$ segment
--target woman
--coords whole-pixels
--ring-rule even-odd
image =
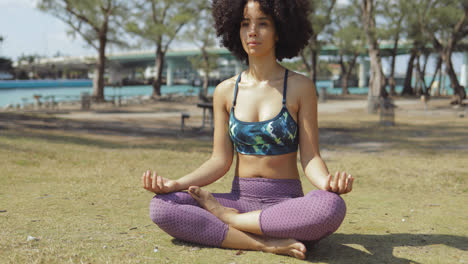
[[[248,69],[240,74],[224,81],[216,87],[214,94],[214,142],[212,157],[193,172],[177,180],[173,180],[158,176],[156,172],[146,171],[142,178],[144,188],[157,194],[152,200],[150,206],[150,218],[162,229],[176,238],[211,246],[236,249],[259,250],[272,253],[290,255],[300,259],[305,259],[306,248],[302,241],[316,241],[334,232],[343,220],[346,209],[344,202],[339,195],[352,190],[353,177],[344,172],[331,176],[319,152],[317,118],[317,101],[314,83],[307,78],[283,68],[277,61],[294,56],[307,44],[311,31],[307,16],[307,1],[249,1],[213,0],[213,11],[218,35],[222,37],[224,45],[249,65]],[[235,149],[237,161],[231,193],[212,194],[200,188],[209,184],[224,176],[232,164]],[[303,194],[297,166],[297,151],[299,147],[300,159],[305,175],[319,190]]]

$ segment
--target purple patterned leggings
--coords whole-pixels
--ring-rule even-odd
[[[300,180],[282,179],[246,178],[234,177],[231,193],[213,193],[214,197],[224,206],[234,208],[243,213],[251,211],[262,210],[260,216],[260,226],[264,236],[280,238],[292,238],[303,241],[317,241],[329,235],[338,229],[345,216],[346,208],[344,201],[339,195],[327,191],[315,190],[310,192],[304,196]],[[177,192],[161,195],[156,195],[150,202],[150,218],[163,230],[172,236],[179,239],[211,246],[220,247],[228,231],[228,226],[212,214],[199,206],[198,202],[185,192]]]

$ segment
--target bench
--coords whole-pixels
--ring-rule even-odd
[[[190,114],[185,112],[182,112],[181,115],[181,131],[184,132],[185,120],[185,119],[190,118]]]
[[[203,109],[203,112],[202,127],[201,126],[202,130],[205,126],[206,122],[210,122],[210,126],[212,130],[214,126],[213,117],[213,103],[205,102],[200,102],[202,103],[197,103],[197,107],[199,107]],[[206,115],[206,111],[208,111],[208,115]]]

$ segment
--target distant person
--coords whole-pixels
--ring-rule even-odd
[[[340,195],[351,191],[354,178],[345,172],[337,172],[333,178],[319,153],[317,117],[317,99],[314,83],[304,76],[287,70],[278,63],[281,59],[295,57],[307,43],[311,33],[311,26],[308,20],[308,0],[285,1],[248,1],[214,0],[212,5],[217,34],[222,37],[222,43],[236,56],[248,64],[248,69],[238,75],[224,81],[217,86],[214,93],[214,144],[211,158],[191,173],[177,180],[171,180],[151,171],[144,172],[142,179],[144,188],[157,194],[152,200],[150,206],[150,217],[160,228],[175,238],[205,245],[226,248],[262,251],[293,256],[300,259],[305,259],[306,248],[304,242],[317,241],[336,231],[345,217],[346,207]],[[210,193],[200,188],[216,181],[227,173],[233,163],[234,149],[237,159],[231,193]],[[308,180],[319,189],[309,192],[304,196],[297,166],[298,149],[303,170]]]

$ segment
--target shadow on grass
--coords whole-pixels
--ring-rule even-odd
[[[341,263],[396,263],[400,264],[413,263],[418,263],[417,261],[395,256],[392,251],[399,247],[422,247],[432,245],[440,244],[465,251],[468,250],[468,237],[449,235],[427,234],[416,234],[403,233],[399,234],[374,235],[352,234],[334,234],[313,246],[309,251],[308,260],[312,262]],[[348,246],[349,244],[360,245],[370,253]],[[423,259],[428,257],[422,257]]]
[[[136,137],[151,137],[160,136],[170,138],[196,138],[202,136],[210,136],[213,132],[209,130],[201,130],[195,129],[189,130],[184,133],[180,130],[180,126],[175,125],[165,120],[132,122],[124,121],[110,121],[102,120],[94,121],[88,120],[84,121],[82,120],[64,119],[43,115],[36,115],[17,113],[0,113],[0,129],[14,128],[18,130],[27,129],[50,131],[56,130],[60,131],[83,132],[88,134],[103,135],[129,136]],[[156,123],[164,128],[158,128],[152,127]]]
[[[144,139],[161,138],[170,140],[160,144],[151,144],[142,148],[169,148],[169,146],[179,148],[177,142],[167,143],[171,140],[176,141],[183,139],[191,139],[197,147],[207,146],[207,142],[212,142],[212,131],[208,129],[202,130],[191,129],[182,133],[176,123],[163,120],[130,122],[126,121],[87,121],[55,118],[50,116],[15,113],[0,113],[0,131],[14,131],[19,135],[23,134],[29,137],[42,139],[50,141],[68,142],[77,144],[92,145],[109,148],[130,148],[134,147],[124,143],[113,143],[109,141],[88,139],[86,135],[131,137]],[[326,148],[337,146],[349,147],[362,152],[382,152],[390,148],[400,148],[418,151],[435,150],[468,150],[468,128],[461,125],[454,125],[449,122],[441,122],[433,124],[410,124],[401,122],[391,127],[384,127],[375,122],[362,121],[352,125],[341,124],[328,126],[319,128],[320,144]],[[77,133],[64,136],[53,135],[48,131],[69,132]],[[156,122],[158,127],[153,126]]]
[[[44,140],[52,142],[73,144],[115,149],[141,148],[146,149],[164,149],[186,151],[211,152],[211,143],[212,131],[192,129],[182,133],[179,127],[167,126],[163,129],[157,129],[146,126],[143,121],[139,123],[127,122],[91,121],[83,121],[63,119],[45,116],[33,116],[25,114],[11,113],[0,113],[0,135],[7,138],[18,139],[23,138]],[[144,140],[146,143],[128,143],[124,139],[115,137],[130,137]],[[108,136],[109,140],[105,138],[101,139],[97,139],[89,137],[90,136]]]
[[[421,247],[439,244],[465,251],[468,250],[468,237],[448,235],[426,234],[415,234],[403,233],[401,234],[371,235],[355,234],[334,234],[319,242],[308,247],[308,252],[306,261],[314,263],[319,262],[332,263],[354,263],[365,264],[384,263],[399,264],[420,263],[415,260],[398,257],[393,254],[394,248],[405,247]],[[201,248],[213,248],[197,244],[176,239],[172,239],[173,245],[192,247],[192,251]],[[351,247],[350,245],[359,245],[369,252],[367,252]]]
[[[320,142],[323,147],[332,147],[337,145],[346,147],[347,146],[351,147],[359,151],[368,152],[382,152],[390,148],[409,148],[416,151],[420,151],[433,150],[437,151],[442,150],[468,150],[468,128],[461,125],[454,125],[450,123],[426,124],[414,124],[400,123],[394,126],[388,127],[378,125],[377,123],[360,121],[359,127],[335,128],[324,128],[320,129]]]

